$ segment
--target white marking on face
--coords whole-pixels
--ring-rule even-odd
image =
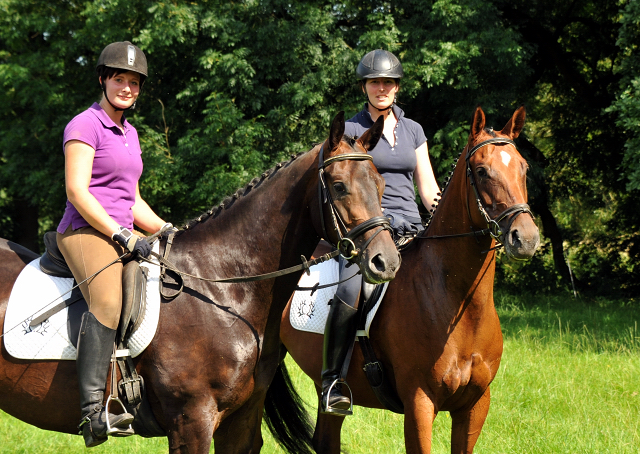
[[[500,152],[502,159],[503,164],[508,167],[511,157],[507,152],[503,151]]]

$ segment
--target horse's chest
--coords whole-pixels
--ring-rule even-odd
[[[448,398],[465,394],[475,394],[478,392],[482,393],[488,387],[494,376],[494,372],[487,361],[478,353],[474,353],[467,359],[459,357],[452,358],[447,365],[443,365],[440,386],[442,397]]]

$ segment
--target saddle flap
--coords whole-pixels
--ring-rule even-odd
[[[119,330],[118,341],[124,344],[126,340],[135,330],[141,322],[146,308],[146,283],[147,277],[145,272],[146,268],[140,267],[138,262],[134,261],[130,261],[123,267],[122,285],[123,295],[121,316],[119,326]]]

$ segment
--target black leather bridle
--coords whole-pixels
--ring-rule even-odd
[[[347,153],[324,159],[324,146],[321,146],[318,159],[319,177],[318,191],[320,218],[323,231],[323,238],[327,241],[331,242],[325,225],[324,212],[325,204],[329,209],[332,226],[339,238],[337,244],[332,244],[346,260],[352,261],[360,255],[361,251],[365,250],[374,238],[384,230],[392,231],[389,220],[386,216],[376,216],[363,222],[352,229],[348,230],[342,218],[336,208],[325,178],[325,169],[333,163],[346,160],[373,160],[372,156],[366,153]],[[359,236],[378,226],[378,229],[363,245],[361,249],[356,248],[355,241]]]
[[[163,298],[170,300],[178,296],[182,291],[184,286],[183,277],[188,277],[212,283],[231,283],[252,282],[275,278],[302,270],[308,273],[310,267],[336,257],[339,254],[351,261],[361,256],[361,251],[365,250],[373,239],[383,230],[391,231],[390,222],[385,216],[376,216],[358,225],[349,231],[336,209],[324,176],[325,168],[335,162],[346,160],[372,160],[371,156],[366,153],[350,153],[338,155],[325,160],[323,156],[323,145],[319,153],[319,180],[318,187],[320,218],[322,226],[324,239],[330,242],[324,220],[324,208],[327,203],[331,214],[332,224],[339,238],[338,244],[333,245],[335,250],[309,261],[303,256],[301,256],[302,263],[288,268],[260,275],[213,279],[191,274],[177,269],[168,259],[175,232],[171,232],[168,236],[163,256],[152,253],[161,265],[161,294]],[[168,294],[163,291],[163,283],[166,269],[178,274],[179,288],[174,294]],[[355,247],[354,240],[376,226],[380,228],[364,244],[360,250]],[[317,285],[311,289],[314,290],[340,284],[336,283]],[[151,262],[147,259],[143,260]]]
[[[479,143],[468,150],[465,157],[466,169],[466,175],[474,191],[477,206],[487,224],[487,228],[479,231],[475,231],[459,234],[446,235],[426,236],[418,235],[417,238],[426,239],[434,239],[469,236],[489,235],[497,242],[499,247],[504,244],[504,235],[510,231],[511,227],[517,216],[523,213],[528,213],[533,219],[534,217],[528,204],[516,204],[509,207],[493,219],[488,214],[482,202],[470,164],[470,159],[479,149],[492,144],[508,144],[514,146],[517,151],[517,146],[513,140],[505,138],[492,138]],[[503,231],[499,224],[506,218],[509,218],[507,228]],[[471,216],[469,199],[467,199],[467,211],[471,222]]]
[[[480,149],[491,144],[511,144],[517,151],[517,147],[514,141],[504,138],[492,138],[484,141],[476,145],[467,152],[465,160],[466,162],[466,173],[474,192],[478,208],[487,223],[487,228],[491,237],[495,239],[500,244],[504,244],[504,236],[506,232],[510,231],[511,227],[517,216],[523,213],[528,213],[533,219],[534,217],[528,204],[516,204],[509,207],[493,219],[491,219],[483,205],[480,196],[470,164],[470,158]],[[506,230],[504,233],[499,225],[501,221],[510,216]],[[468,201],[467,208],[471,221],[471,216]]]

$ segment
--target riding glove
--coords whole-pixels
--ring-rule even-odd
[[[393,214],[387,213],[386,215],[390,222],[390,224],[396,236],[402,236],[413,235],[419,231],[417,225],[412,223],[403,216],[398,214]]]
[[[133,234],[130,230],[124,227],[120,227],[120,230],[112,235],[112,239],[121,245],[133,254],[145,258],[149,256],[151,252],[151,247],[146,239],[145,239]]]

